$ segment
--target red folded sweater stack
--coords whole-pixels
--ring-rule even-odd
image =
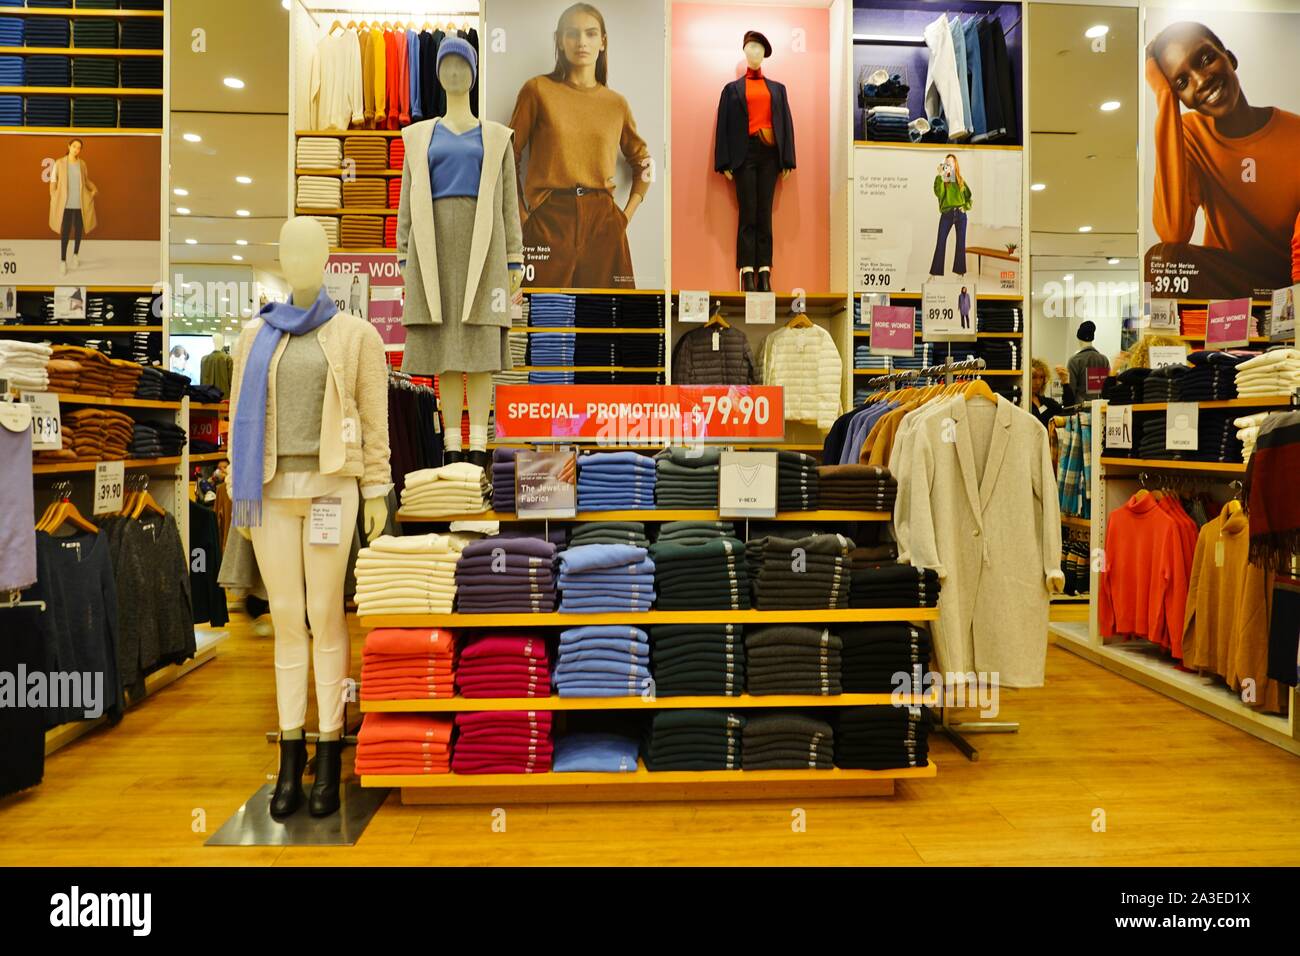
[[[452,723],[451,716],[386,713],[370,713],[365,716],[359,735],[354,769],[358,775],[424,775],[450,772]]]
[[[452,760],[452,770],[457,774],[528,773],[547,772],[551,770],[553,750],[552,727],[552,713],[547,711],[459,713],[455,718],[457,733]]]
[[[551,683],[549,652],[544,638],[533,635],[485,635],[464,643],[460,651],[460,660],[455,675],[456,685],[463,698],[500,698],[545,697],[550,695]]]
[[[391,629],[375,629],[366,636],[361,675],[361,700],[378,700],[449,698],[454,696],[455,644],[452,633],[442,629]]]

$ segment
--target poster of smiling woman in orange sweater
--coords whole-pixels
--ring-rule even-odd
[[[1154,139],[1148,146],[1149,217],[1145,275],[1157,297],[1225,298],[1268,293],[1300,279],[1300,116],[1281,107],[1257,105],[1249,100],[1239,72],[1249,71],[1253,95],[1259,98],[1276,89],[1296,98],[1293,64],[1284,51],[1300,38],[1300,18],[1292,15],[1233,15],[1234,41],[1241,58],[1206,24],[1181,20],[1161,27],[1155,11],[1149,13],[1146,79],[1155,96]],[[1267,54],[1247,56],[1246,44]]]

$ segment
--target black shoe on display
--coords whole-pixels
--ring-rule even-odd
[[[312,817],[322,817],[329,816],[337,812],[340,806],[340,785],[342,740],[319,741],[316,748],[315,771],[315,779],[309,795],[309,811]]]
[[[293,815],[302,803],[302,778],[307,762],[307,748],[305,739],[299,738],[294,740],[281,739],[279,744],[280,752],[280,764],[276,783],[270,803],[270,813],[273,819],[281,820]]]
[[[757,273],[757,291],[764,292],[768,292],[772,291],[770,280],[770,270],[759,270]]]
[[[465,454],[461,451],[458,450],[454,451],[445,451],[443,456],[445,465],[461,462],[465,460]]]
[[[483,450],[470,450],[468,453],[468,462],[483,468],[485,472],[489,471],[491,464],[491,460],[488,452]]]
[[[741,292],[757,291],[754,280],[754,274],[753,270],[745,270],[741,272]]]

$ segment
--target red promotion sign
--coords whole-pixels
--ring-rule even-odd
[[[218,415],[211,413],[194,413],[190,415],[189,437],[194,440],[199,440],[207,442],[218,443],[220,438],[220,429]]]
[[[564,441],[589,442],[605,445],[666,445],[686,442],[779,441],[784,439],[783,391],[779,386],[497,385],[494,422],[498,441]]]
[[[1249,345],[1250,337],[1251,301],[1248,297],[1230,300],[1210,301],[1207,310],[1206,345],[1207,349],[1225,349]]]
[[[1091,396],[1099,395],[1102,391],[1105,385],[1106,380],[1109,375],[1109,366],[1095,367],[1086,368],[1086,382],[1085,386],[1087,393]]]

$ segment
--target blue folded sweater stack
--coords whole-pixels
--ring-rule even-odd
[[[654,509],[655,505],[656,468],[654,459],[637,453],[624,451],[594,453],[578,457],[577,509],[583,511]]]
[[[628,544],[589,544],[569,548],[559,553],[560,571],[558,583],[561,593],[560,611],[571,613],[596,613],[641,612],[650,610],[655,598],[655,568],[646,548]]]
[[[624,625],[597,625],[571,628],[561,632],[558,658],[552,680],[560,697],[611,697],[640,695],[650,686],[649,643],[646,631]]]

